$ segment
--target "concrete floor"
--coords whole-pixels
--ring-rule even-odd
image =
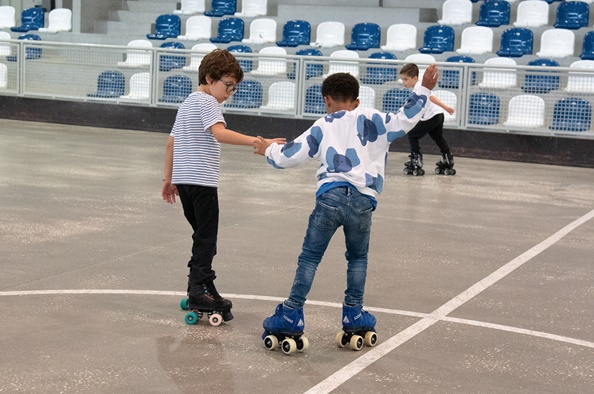
[[[419,178],[403,176],[404,153],[390,154],[385,184],[374,219],[365,305],[378,317],[379,346],[357,352],[338,348],[333,341],[340,328],[340,305],[345,285],[344,242],[337,233],[319,270],[305,310],[306,333],[312,345],[308,351],[289,356],[262,348],[261,322],[288,293],[314,197],[314,165],[278,172],[245,147],[224,146],[220,190],[221,220],[216,264],[218,289],[234,301],[234,320],[216,328],[202,321],[196,326],[186,326],[178,303],[185,290],[191,232],[179,203],[169,206],[159,199],[166,134],[0,120],[0,392],[193,393],[200,391],[222,393],[468,393],[594,393],[594,219],[594,169],[537,165],[458,158],[454,178],[432,174],[434,157],[426,156],[427,175]]]

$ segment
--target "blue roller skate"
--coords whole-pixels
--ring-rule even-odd
[[[268,350],[273,350],[280,346],[283,352],[288,355],[297,351],[302,352],[309,348],[309,340],[303,335],[304,325],[304,321],[303,308],[291,308],[281,303],[276,306],[275,314],[265,319],[263,323],[264,333],[261,335],[264,342],[264,347]]]
[[[342,331],[337,334],[336,339],[337,345],[342,348],[349,344],[350,349],[357,351],[362,349],[364,344],[371,347],[377,344],[378,338],[375,331],[376,319],[372,314],[362,309],[362,305],[358,305],[352,306],[343,304],[343,310],[342,319],[343,327]]]

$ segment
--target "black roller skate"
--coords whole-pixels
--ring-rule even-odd
[[[231,312],[232,304],[230,300],[225,299],[220,296],[215,287],[213,282],[209,282],[205,284],[196,285],[190,284],[187,298],[183,298],[180,303],[180,307],[184,310],[189,310],[185,317],[185,322],[190,325],[197,324],[204,314],[207,314],[209,322],[212,326],[218,326],[224,321],[229,321],[234,318]]]
[[[265,319],[263,323],[264,333],[261,335],[264,342],[264,347],[269,350],[273,350],[280,346],[283,352],[288,355],[297,351],[302,352],[309,348],[309,340],[303,335],[304,325],[304,321],[303,308],[290,308],[281,303],[276,306],[275,314]]]
[[[364,344],[371,347],[377,345],[378,337],[375,331],[376,318],[370,313],[362,309],[362,305],[358,305],[352,306],[343,304],[342,322],[343,326],[343,330],[336,335],[336,340],[337,345],[342,348],[348,344],[351,349],[357,351],[362,349]]]
[[[454,160],[453,156],[449,153],[442,153],[442,160],[436,163],[436,167],[435,172],[436,174],[451,175],[455,175],[457,171],[453,168],[454,166]]]
[[[422,168],[423,167],[422,154],[413,152],[409,155],[410,161],[405,163],[405,167],[403,171],[405,175],[422,176],[426,173]]]

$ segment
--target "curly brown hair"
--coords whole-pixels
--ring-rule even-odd
[[[204,57],[201,62],[199,68],[199,85],[207,85],[206,76],[208,76],[215,81],[224,76],[229,76],[235,78],[238,84],[243,80],[244,75],[240,65],[236,58],[226,49],[215,49]]]
[[[359,84],[357,79],[352,75],[348,73],[334,73],[327,77],[323,82],[321,90],[322,92],[322,96],[328,96],[339,102],[351,102],[356,100],[359,96]]]

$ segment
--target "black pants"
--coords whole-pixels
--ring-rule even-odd
[[[193,236],[192,255],[188,265],[190,269],[190,281],[195,284],[201,284],[209,282],[215,279],[215,272],[212,268],[212,263],[213,259],[216,254],[216,247],[218,232],[219,212],[217,188],[194,185],[182,185],[176,185],[186,218],[192,227],[193,231]]]
[[[419,140],[427,134],[433,139],[440,149],[441,153],[450,153],[449,147],[443,136],[443,131],[444,115],[440,113],[425,121],[419,121],[415,127],[407,134],[411,148],[411,153],[420,153],[420,147]]]

